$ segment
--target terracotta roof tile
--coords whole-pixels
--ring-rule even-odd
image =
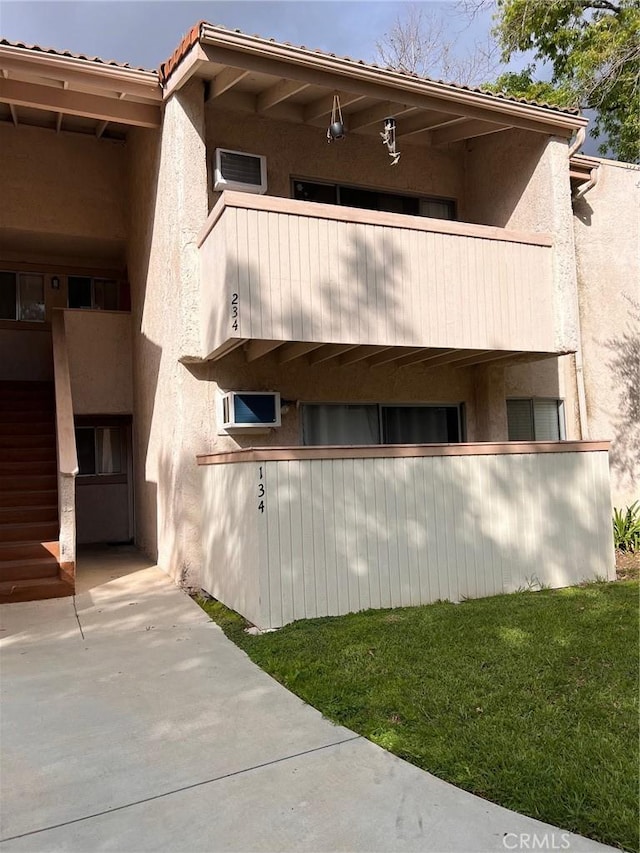
[[[473,87],[440,79],[424,77],[416,73],[401,72],[389,66],[381,66],[374,63],[346,56],[339,57],[334,53],[327,52],[318,48],[312,49],[302,45],[295,45],[287,41],[280,41],[274,38],[266,38],[255,33],[252,37],[265,42],[282,45],[318,55],[341,59],[352,64],[384,71],[393,72],[409,78],[426,80],[445,85],[457,89],[481,94],[507,102],[536,106],[567,114],[579,114],[579,110],[572,108],[562,108],[550,103],[515,97],[489,91],[480,87]],[[178,47],[167,61],[161,65],[159,70],[161,83],[165,84],[190,49],[200,38],[202,25],[206,25],[221,31],[232,32],[242,35],[248,35],[241,30],[225,27],[221,25],[214,25],[202,20],[195,25],[183,39]]]
[[[0,45],[5,46],[19,48],[35,52],[49,54],[55,56],[77,59],[102,65],[109,66],[155,74],[159,73],[156,71],[132,66],[128,63],[124,63],[113,60],[108,60],[95,56],[90,56],[66,50],[61,50],[44,46],[17,41],[12,41],[4,38],[0,38]]]

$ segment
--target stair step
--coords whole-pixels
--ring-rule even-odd
[[[59,574],[59,565],[56,559],[52,557],[40,559],[29,559],[0,562],[0,583],[11,581],[16,581],[50,577],[58,578]]]
[[[55,467],[56,461],[56,450],[55,446],[43,447],[11,447],[3,446],[0,442],[0,465],[7,463],[51,462]]]
[[[13,603],[70,596],[74,594],[74,589],[72,585],[57,578],[47,578],[12,581],[0,583],[0,603]]]
[[[59,558],[59,541],[44,541],[0,542],[0,563],[11,561],[20,560],[47,559],[52,556],[57,559]]]
[[[0,525],[4,524],[15,523],[52,522],[57,524],[58,520],[58,508],[55,503],[50,505],[14,506],[0,506]]]
[[[18,490],[3,490],[0,486],[0,507],[6,507],[11,508],[33,506],[57,506],[58,502],[57,489],[24,491]]]
[[[27,411],[13,409],[0,411],[0,424],[17,423],[48,423],[53,426],[55,418],[55,411],[52,409],[41,407],[31,409]]]
[[[55,439],[55,427],[54,418],[45,421],[31,420],[27,422],[13,421],[0,422],[0,437],[5,437],[9,440],[17,436],[52,437]]]
[[[55,456],[56,443],[54,430],[52,429],[44,433],[39,434],[9,433],[0,433],[0,455],[4,449],[18,450],[26,452],[32,450],[43,450],[47,449],[52,450]]]
[[[7,491],[20,490],[20,491],[41,490],[48,490],[57,489],[57,477],[54,473],[53,475],[0,475],[0,493]]]
[[[46,411],[51,412],[55,410],[54,401],[37,396],[14,397],[0,395],[0,412],[18,411],[29,412],[36,410]]]
[[[39,460],[29,461],[23,460],[5,461],[0,458],[0,477],[4,475],[23,475],[23,476],[56,474],[57,468],[56,458],[44,460]]]
[[[43,541],[54,539],[59,535],[59,527],[56,521],[52,522],[50,521],[46,522],[37,521],[33,522],[18,523],[12,522],[0,524],[0,543],[12,543],[31,542],[36,540]]]

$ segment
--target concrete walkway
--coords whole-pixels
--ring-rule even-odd
[[[79,569],[79,593],[74,600],[5,605],[0,608],[2,684],[2,823],[0,851],[206,851],[495,851],[537,849],[602,850],[611,849],[518,815],[463,792],[394,757],[345,728],[334,726],[258,669],[189,598],[132,550],[115,550],[86,556]],[[533,834],[547,841],[532,848]]]

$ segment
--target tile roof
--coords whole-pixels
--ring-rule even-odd
[[[61,50],[44,46],[17,41],[12,41],[4,38],[0,38],[0,46],[5,46],[24,49],[30,51],[68,58],[77,59],[106,66],[110,66],[135,71],[139,71],[152,74],[157,75],[157,71],[144,68],[131,66],[129,63],[124,63],[113,60],[108,60],[95,56],[90,56],[66,50]]]
[[[574,108],[563,108],[554,104],[506,95],[489,91],[480,87],[474,87],[434,78],[424,77],[416,73],[402,72],[390,66],[381,66],[375,63],[356,59],[349,56],[342,56],[319,49],[312,49],[302,45],[295,45],[287,41],[280,41],[274,38],[266,38],[257,34],[248,37],[267,43],[285,46],[311,54],[340,59],[351,64],[380,71],[389,71],[412,79],[423,80],[440,84],[463,91],[469,91],[510,103],[517,103],[536,107],[540,107],[562,113],[579,115],[580,111]],[[214,25],[202,20],[187,33],[169,59],[160,65],[159,71],[160,81],[164,85],[194,44],[200,40],[202,26],[207,26],[217,30],[247,36],[242,30],[225,27],[221,25]]]

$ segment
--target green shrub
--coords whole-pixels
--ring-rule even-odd
[[[613,522],[614,538],[615,548],[624,551],[633,552],[640,551],[640,502],[636,501],[624,511],[620,509],[614,508]]]

